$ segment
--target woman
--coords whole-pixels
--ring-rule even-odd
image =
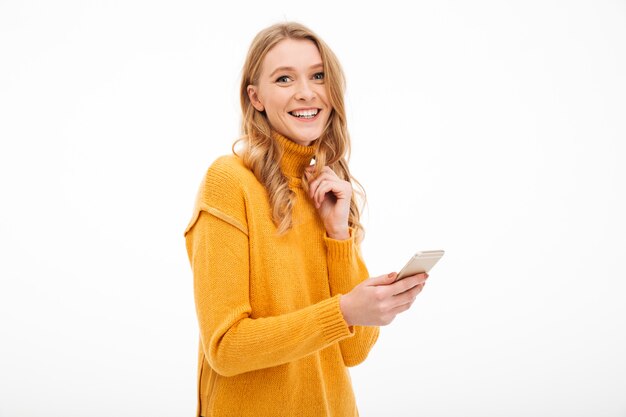
[[[253,41],[244,66],[241,87],[243,150],[218,158],[208,170],[198,194],[194,214],[185,233],[188,254],[193,271],[196,307],[200,330],[198,414],[204,416],[358,416],[358,412],[347,368],[363,361],[378,338],[378,325],[388,325],[398,313],[407,310],[423,287],[427,274],[416,275],[394,283],[395,273],[369,278],[358,245],[363,233],[346,158],[350,148],[343,100],[344,80],[340,65],[329,47],[306,27],[295,23],[276,24],[260,32]]]

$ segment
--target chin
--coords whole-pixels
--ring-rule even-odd
[[[322,132],[318,132],[314,132],[300,133],[294,132],[294,138],[300,142],[312,142],[316,140],[320,137]]]

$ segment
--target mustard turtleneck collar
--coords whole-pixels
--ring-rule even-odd
[[[299,179],[302,177],[305,168],[310,165],[311,160],[315,154],[316,147],[314,145],[304,146],[292,141],[279,133],[273,132],[272,136],[273,138],[281,148],[283,153],[280,165],[282,172],[288,177]]]

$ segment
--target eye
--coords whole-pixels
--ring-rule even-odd
[[[325,76],[324,72],[319,72],[314,74],[313,79],[318,80],[323,80]]]
[[[277,83],[286,83],[290,81],[291,81],[290,77],[285,75],[278,77],[276,80]]]

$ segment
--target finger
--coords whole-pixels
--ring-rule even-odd
[[[418,292],[418,294],[422,290],[424,283],[420,283],[422,284],[417,284],[417,285],[406,290],[398,293],[395,293],[395,292],[392,294],[393,298],[396,298],[400,296],[401,295],[409,293],[412,291],[417,290]]]
[[[322,179],[344,181],[336,175],[333,171],[328,172],[326,171],[322,171],[319,175],[315,176],[315,177],[313,181],[314,182]],[[310,174],[313,175],[313,173]]]
[[[425,282],[428,277],[428,274],[426,273],[418,273],[420,274],[416,274],[416,276],[418,279],[420,283],[421,283]]]
[[[414,287],[402,293],[395,295],[392,302],[392,308],[406,303],[412,303],[422,290],[424,284],[419,284]]]
[[[332,189],[325,188],[323,195],[330,191],[331,191],[339,198],[347,198],[351,195],[352,189],[352,185],[347,181],[342,180],[333,173],[332,174],[326,173],[322,173],[322,174],[309,183],[309,197],[314,200],[317,195],[317,202],[321,204],[322,199],[320,195],[320,186],[323,184],[332,184]]]
[[[364,282],[369,286],[389,285],[394,282],[397,276],[397,273],[393,272],[391,273],[375,277],[371,277],[367,280]]]
[[[312,200],[313,199],[318,188],[321,183],[325,180],[329,180],[332,179],[327,176],[321,175],[310,181],[309,186],[309,196]]]
[[[324,195],[331,191],[337,198],[346,198],[350,193],[350,184],[344,181],[336,179],[330,179],[326,178],[321,180],[314,193],[314,196],[318,198],[318,200],[323,199]]]
[[[319,194],[321,189],[325,186],[323,181],[320,181],[313,192],[311,197],[314,202],[316,207],[319,207],[322,201],[324,196],[322,194],[321,199]]]
[[[412,307],[416,299],[417,295],[415,295],[411,297],[408,297],[400,303],[394,304],[389,309],[388,313],[391,314],[395,315],[399,313],[407,310]]]
[[[409,292],[416,290],[417,294],[421,292],[425,284],[425,282],[420,282],[414,287],[413,287],[409,290],[406,291]]]
[[[394,294],[395,295],[403,293],[421,283],[417,276],[413,275],[398,281],[391,286]]]
[[[325,173],[334,176],[334,177],[339,178],[337,174],[328,166],[324,166],[322,169],[322,173]]]
[[[408,310],[412,305],[412,303],[408,303],[401,305],[394,308],[389,311],[389,314],[394,315],[394,316]]]
[[[428,274],[424,273],[419,273],[411,276],[407,276],[407,277],[403,279],[416,278],[419,284],[426,281],[428,277]]]
[[[319,175],[315,177],[311,180],[309,184],[311,188],[314,188],[318,186],[321,181],[326,180],[340,180],[336,177],[324,172]],[[310,173],[309,175],[311,176],[314,174]]]
[[[327,194],[331,193],[338,197],[338,199],[341,194],[341,190],[338,185],[338,184],[327,181],[323,181],[316,190],[314,199],[319,206],[325,199]]]

